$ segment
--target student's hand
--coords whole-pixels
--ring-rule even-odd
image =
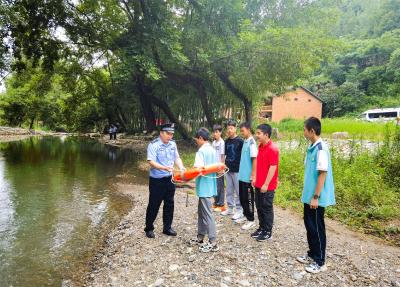
[[[313,199],[310,201],[310,205],[311,209],[317,209],[318,207],[318,199],[311,198]]]
[[[263,185],[260,190],[261,193],[266,193],[268,190],[268,186],[264,185]]]
[[[251,176],[250,178],[250,182],[253,187],[254,187],[254,185],[256,181],[256,180],[255,176]]]

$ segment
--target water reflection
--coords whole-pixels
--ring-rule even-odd
[[[139,173],[135,168],[135,155],[130,151],[107,147],[96,142],[67,137],[63,139],[50,137],[52,138],[31,138],[24,141],[5,143],[0,144],[0,286],[31,286],[60,285],[63,278],[74,277],[76,272],[93,252],[105,229],[116,223],[129,206],[129,201],[110,192],[110,179],[123,170]]]

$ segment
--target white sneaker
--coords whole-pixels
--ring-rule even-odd
[[[243,212],[241,211],[236,212],[232,217],[232,220],[236,220],[235,221],[243,217]]]
[[[305,264],[310,264],[314,262],[314,260],[306,254],[307,255],[299,256],[296,258],[298,262]]]
[[[229,208],[226,209],[226,210],[220,213],[222,216],[226,216],[234,214],[233,210]]]
[[[305,269],[307,272],[315,274],[326,271],[327,269],[326,265],[320,266],[315,262],[312,262],[311,264],[305,267]]]
[[[237,224],[244,224],[242,223],[246,222],[247,219],[243,216],[240,218],[233,221]]]
[[[253,221],[248,221],[248,222],[244,224],[241,228],[243,230],[248,230],[254,227],[255,226],[255,222]]]

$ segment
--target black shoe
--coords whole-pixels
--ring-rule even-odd
[[[170,228],[171,229],[165,230],[164,229],[163,234],[170,236],[176,236],[177,234],[177,233],[174,229]]]
[[[146,232],[146,237],[151,238],[155,238],[155,236],[154,231],[150,230],[152,231],[146,231],[145,234]]]
[[[260,228],[258,229],[250,235],[252,236],[250,237],[254,238],[258,238],[259,235],[261,235],[262,231]]]
[[[260,242],[267,241],[271,240],[272,239],[272,235],[271,232],[262,231],[262,233],[258,236],[256,240]]]

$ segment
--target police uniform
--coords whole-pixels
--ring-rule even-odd
[[[163,209],[163,229],[164,233],[170,231],[173,219],[175,186],[172,182],[172,173],[165,170],[162,170],[151,167],[149,179],[149,201],[146,213],[146,224],[145,231],[146,233],[154,230],[154,222],[157,216],[162,201],[164,202]],[[179,157],[179,155],[175,141],[171,140],[167,143],[162,142],[161,138],[157,138],[150,143],[147,150],[147,161],[151,160],[163,166],[173,168],[175,162]],[[166,124],[160,127],[162,131],[174,132],[174,124]]]

